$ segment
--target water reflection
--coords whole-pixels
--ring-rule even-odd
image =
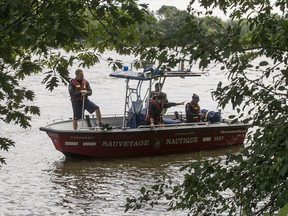
[[[54,167],[51,171],[51,180],[53,184],[53,193],[58,194],[56,200],[54,200],[56,205],[67,210],[72,214],[86,214],[101,215],[103,214],[124,215],[126,198],[133,195],[139,195],[139,190],[141,186],[146,186],[153,185],[162,175],[167,175],[177,181],[181,181],[182,176],[179,170],[180,167],[194,160],[212,157],[221,156],[228,152],[238,152],[240,147],[236,146],[214,151],[208,151],[195,153],[171,155],[152,157],[147,157],[122,159],[97,160],[93,159],[88,160],[82,159],[75,159],[67,158],[54,163]],[[155,214],[160,211],[165,211],[165,206],[149,210],[150,214]],[[135,215],[135,212],[131,212],[125,215]]]

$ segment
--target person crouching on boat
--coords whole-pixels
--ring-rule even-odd
[[[193,94],[192,99],[192,101],[186,104],[185,108],[186,116],[186,121],[187,123],[194,122],[200,122],[203,116],[201,112],[200,105],[198,104],[200,99],[199,100],[199,96],[197,94]]]
[[[82,69],[77,69],[75,73],[75,79],[72,79],[69,84],[69,92],[71,99],[72,106],[73,112],[73,129],[77,131],[78,125],[77,120],[83,118],[84,116],[84,110],[86,110],[91,114],[96,111],[96,117],[100,127],[101,125],[101,118],[102,120],[100,109],[97,105],[88,99],[88,96],[92,95],[92,90],[88,81],[84,79],[84,74]],[[83,105],[83,101],[84,103],[84,108]]]
[[[164,107],[165,109],[165,101],[167,96],[165,93],[161,92],[156,96],[156,97],[149,101],[149,109],[145,119],[146,119],[146,124],[153,128],[156,126],[154,125],[163,125],[163,121],[161,113],[163,109]]]

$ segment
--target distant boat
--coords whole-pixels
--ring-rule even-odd
[[[215,122],[211,121],[194,123],[185,123],[185,116],[177,120],[175,115],[164,115],[164,126],[157,126],[152,130],[144,121],[151,90],[154,82],[165,83],[166,78],[175,77],[191,77],[200,76],[201,74],[188,71],[164,71],[144,70],[143,72],[131,71],[126,68],[124,70],[111,73],[110,76],[119,79],[126,79],[126,92],[124,100],[124,115],[103,116],[102,121],[109,124],[109,127],[99,127],[96,123],[96,119],[92,116],[86,116],[77,123],[81,126],[79,130],[73,130],[72,123],[72,119],[56,121],[39,129],[45,131],[52,141],[56,149],[67,156],[83,156],[99,158],[113,158],[128,157],[147,156],[178,153],[183,153],[221,148],[233,145],[242,145],[250,124],[237,123],[231,124],[231,122],[221,118]],[[144,95],[142,98],[143,83],[148,84],[144,91]],[[130,86],[130,82],[134,83],[134,87]]]

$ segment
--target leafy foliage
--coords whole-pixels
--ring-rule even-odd
[[[24,128],[30,127],[30,121],[33,115],[40,115],[39,107],[31,105],[35,95],[33,91],[22,87],[19,81],[34,74],[46,73],[43,83],[51,92],[61,82],[65,84],[69,79],[69,68],[76,62],[82,67],[89,67],[97,64],[101,53],[108,49],[113,49],[122,54],[130,54],[134,52],[131,47],[139,47],[138,42],[140,39],[138,26],[146,20],[151,19],[146,10],[147,6],[143,5],[140,7],[132,0],[107,1],[95,0],[88,1],[84,0],[55,0],[51,1],[29,0],[20,1],[12,0],[0,1],[0,118],[1,122],[18,124]],[[14,144],[10,139],[1,136],[0,149],[6,150]],[[1,157],[0,164],[6,161]],[[63,54],[63,51],[70,54]]]
[[[208,70],[211,65],[220,64],[230,80],[230,84],[219,83],[213,95],[222,109],[231,104],[238,114],[234,121],[240,120],[251,123],[254,129],[249,135],[248,140],[250,144],[237,155],[227,155],[226,160],[218,159],[198,161],[182,168],[185,173],[182,184],[175,184],[165,177],[149,189],[142,187],[140,191],[142,195],[137,198],[129,198],[125,210],[142,208],[147,203],[154,206],[163,200],[168,200],[169,210],[180,209],[188,209],[191,214],[220,214],[224,213],[250,215],[274,214],[283,207],[281,214],[286,211],[288,200],[287,191],[288,163],[287,159],[288,133],[287,119],[288,115],[287,99],[288,95],[287,40],[288,31],[287,24],[287,1],[277,0],[271,5],[270,1],[259,1],[199,0],[205,12],[197,11],[193,5],[196,0],[192,0],[186,12],[180,11],[172,7],[163,7],[158,12],[158,17],[154,17],[147,10],[147,5],[137,5],[134,0],[103,1],[99,0],[56,0],[50,1],[28,0],[21,1],[7,0],[0,3],[0,121],[7,123],[15,123],[25,128],[30,126],[29,122],[32,116],[41,114],[38,107],[29,105],[34,99],[34,91],[21,87],[19,80],[31,75],[41,73],[47,74],[43,81],[51,92],[61,82],[65,83],[69,78],[69,68],[76,62],[82,67],[89,67],[99,62],[100,54],[106,50],[114,50],[121,54],[130,54],[140,57],[134,64],[141,67],[142,60],[159,61],[161,66],[174,66],[183,59],[187,60],[191,65],[197,62],[200,68]],[[0,137],[0,149],[5,151],[15,144],[11,139]],[[224,22],[212,15],[217,8],[229,15],[230,21]],[[120,61],[108,59],[113,69],[123,66]],[[279,14],[274,14],[273,8],[280,10]],[[259,57],[268,59],[257,63]],[[69,55],[61,54],[60,49],[66,51]],[[0,163],[5,163],[4,158],[0,157]]]
[[[8,151],[9,148],[15,144],[14,141],[11,140],[7,138],[1,137],[0,138],[0,150]],[[1,156],[0,157],[0,162],[1,164],[5,164],[5,158]]]
[[[231,83],[224,85],[221,81],[213,95],[222,109],[231,104],[238,114],[234,121],[242,120],[251,123],[253,130],[249,133],[248,140],[249,145],[242,149],[238,155],[228,155],[224,160],[218,158],[194,162],[182,169],[186,172],[182,184],[172,184],[164,180],[149,189],[141,189],[142,195],[137,197],[127,198],[126,210],[142,208],[147,204],[153,206],[161,201],[168,201],[169,209],[186,209],[193,215],[227,214],[232,215],[273,215],[282,208],[281,214],[287,213],[288,198],[287,194],[288,164],[287,158],[288,150],[288,107],[287,100],[288,96],[287,55],[288,50],[286,37],[288,32],[287,23],[287,1],[275,1],[274,5],[270,5],[270,1],[232,1],[224,0],[218,1],[212,0],[198,1],[206,10],[205,15],[213,15],[213,9],[218,8],[225,13],[230,12],[230,21],[225,23],[212,17],[198,18],[202,13],[194,9],[192,0],[188,10],[189,14],[186,19],[186,25],[182,27],[176,44],[174,38],[165,41],[172,46],[181,45],[177,52],[191,62],[197,61],[202,69],[208,68],[213,64],[222,64],[222,70],[225,71]],[[210,19],[209,23],[213,22],[216,27],[207,30],[202,23]],[[280,14],[274,14],[272,9],[279,9]],[[268,60],[257,62],[260,57]]]

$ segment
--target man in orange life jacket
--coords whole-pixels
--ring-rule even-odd
[[[186,121],[187,123],[192,122],[200,122],[201,119],[203,115],[202,115],[200,107],[198,103],[199,101],[199,96],[197,94],[193,94],[192,99],[192,101],[186,104],[185,108],[186,116]]]
[[[160,92],[156,97],[149,102],[149,109],[145,119],[146,120],[146,124],[150,124],[150,127],[153,128],[156,126],[154,125],[163,124],[163,120],[161,114],[162,111],[165,106],[165,101],[167,96],[164,92]]]
[[[77,69],[75,73],[75,79],[72,79],[70,83],[69,84],[69,92],[71,99],[73,111],[73,127],[76,131],[78,127],[77,120],[82,118],[84,113],[82,113],[83,100],[83,96],[85,101],[84,106],[84,110],[86,110],[91,114],[96,111],[96,117],[100,127],[101,125],[101,118],[102,120],[100,109],[98,106],[88,99],[88,96],[92,95],[92,90],[90,86],[89,82],[84,79],[83,70],[79,69]]]

